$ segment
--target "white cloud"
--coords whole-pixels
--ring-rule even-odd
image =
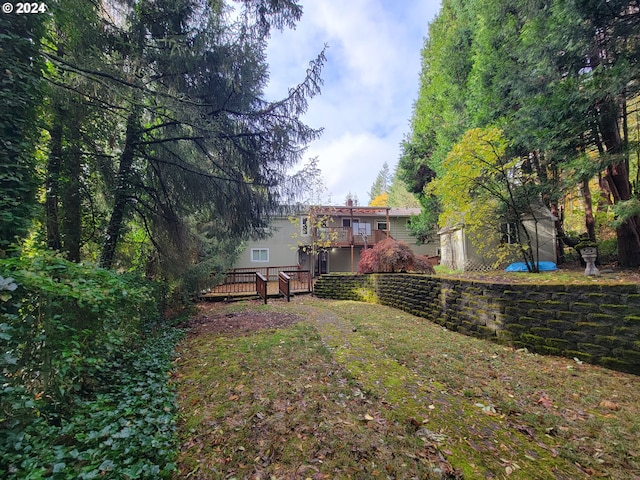
[[[269,98],[282,98],[289,88],[301,81],[309,62],[328,44],[327,61],[322,76],[325,82],[321,96],[312,99],[305,120],[311,127],[324,127],[323,137],[310,145],[308,157],[318,156],[328,190],[332,193],[333,202],[342,203],[348,191],[356,194],[361,204],[366,204],[370,188],[385,160],[392,169],[398,161],[402,136],[408,132],[413,103],[417,97],[420,65],[420,53],[429,23],[438,11],[440,1],[410,0],[301,0],[304,10],[303,18],[295,30],[273,33],[268,52],[271,81],[266,93]]]
[[[361,205],[366,205],[368,201],[368,193],[377,174],[394,150],[389,144],[369,132],[345,133],[311,149],[310,154],[319,157],[319,167],[323,171],[326,186],[331,195],[332,203],[342,204],[346,196],[349,192],[357,196]]]

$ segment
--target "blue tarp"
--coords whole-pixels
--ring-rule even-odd
[[[528,270],[525,262],[515,262],[506,267],[506,272],[527,272]],[[554,271],[558,269],[555,263],[550,261],[542,261],[538,263],[539,271]]]

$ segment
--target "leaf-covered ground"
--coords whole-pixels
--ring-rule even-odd
[[[441,265],[436,267],[440,277],[461,279],[495,283],[519,284],[523,283],[561,285],[592,285],[596,284],[603,285],[634,284],[640,283],[640,269],[623,269],[613,265],[602,265],[598,267],[600,273],[596,276],[585,276],[585,268],[576,263],[569,265],[564,265],[554,271],[534,273],[522,272],[507,272],[503,270],[498,270],[475,272],[460,272],[452,271]]]
[[[181,346],[175,380],[181,412],[180,431],[182,445],[177,478],[212,479],[406,479],[452,478],[577,479],[583,478],[640,479],[640,378],[567,359],[535,355],[453,333],[423,319],[379,305],[321,300],[303,295],[288,303],[273,300],[266,306],[256,302],[200,305],[200,313],[189,322],[190,334]]]

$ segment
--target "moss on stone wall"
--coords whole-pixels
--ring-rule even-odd
[[[613,369],[640,374],[640,285],[516,285],[494,284],[456,279],[447,279],[417,274],[330,274],[321,276],[315,284],[315,294],[322,298],[362,301],[390,306],[427,319],[458,332],[503,343],[541,353],[574,357]]]

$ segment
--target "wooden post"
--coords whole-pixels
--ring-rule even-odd
[[[390,218],[389,214],[390,210],[388,207],[386,210],[386,238],[389,238],[390,234]]]
[[[279,272],[278,276],[279,288],[279,292],[286,297],[288,303],[290,300],[290,277],[283,272]]]
[[[350,257],[351,263],[351,273],[354,273],[354,246],[352,241],[350,247],[350,251],[351,259]]]
[[[260,273],[256,271],[256,286],[257,294],[264,300],[264,304],[267,305],[267,286],[268,280]]]

